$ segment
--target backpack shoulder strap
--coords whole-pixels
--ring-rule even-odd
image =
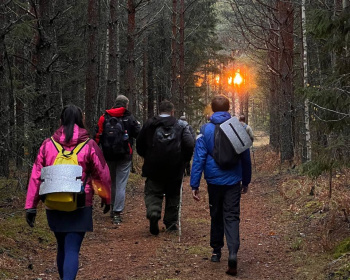
[[[85,145],[86,144],[87,144],[90,139],[89,137],[88,139],[83,142],[80,143],[76,145],[70,153],[70,154],[74,154],[72,153],[78,154]],[[55,147],[58,152],[62,152],[62,153],[66,150],[61,146],[63,145],[61,145],[52,138],[54,137],[52,137],[50,138]],[[77,152],[74,151],[77,149]]]
[[[89,142],[90,138],[89,138],[83,142],[79,143],[73,150],[73,152],[76,148],[77,150],[76,154],[78,154],[87,143]]]
[[[50,139],[55,147],[58,153],[59,152],[63,150],[63,147],[57,142],[52,138],[54,137],[50,137]]]

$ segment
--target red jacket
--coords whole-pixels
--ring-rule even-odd
[[[105,119],[105,114],[104,114],[99,118],[98,125],[98,130],[95,136],[95,140],[97,144],[99,144],[100,138],[103,132],[103,128]],[[113,108],[105,111],[112,117],[122,117],[124,114],[126,110],[126,108],[124,107],[121,107],[117,108]]]

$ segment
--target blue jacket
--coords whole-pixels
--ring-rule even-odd
[[[202,174],[204,171],[204,177],[208,184],[221,185],[233,185],[242,181],[242,185],[248,185],[251,180],[251,161],[249,148],[241,154],[241,158],[237,165],[232,169],[226,170],[220,169],[211,155],[214,147],[214,136],[215,124],[220,124],[232,117],[228,112],[219,111],[214,113],[210,119],[209,123],[203,125],[200,130],[200,133],[196,141],[195,150],[192,167],[190,184],[193,190],[199,187]]]

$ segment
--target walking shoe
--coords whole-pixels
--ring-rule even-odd
[[[215,254],[213,253],[211,257],[211,262],[220,262],[221,254]]]
[[[229,255],[228,262],[228,271],[227,269],[226,274],[234,276],[237,275],[237,255],[235,254],[231,254],[233,255]]]
[[[150,221],[150,233],[153,235],[158,235],[159,233],[158,219],[156,218],[151,218]]]
[[[122,220],[120,214],[114,214],[113,219],[113,224],[118,225],[122,222]]]

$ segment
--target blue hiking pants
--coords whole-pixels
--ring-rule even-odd
[[[83,239],[85,235],[85,232],[54,232],[57,242],[57,264],[59,275],[62,280],[74,280],[77,274],[79,265],[79,253]]]

